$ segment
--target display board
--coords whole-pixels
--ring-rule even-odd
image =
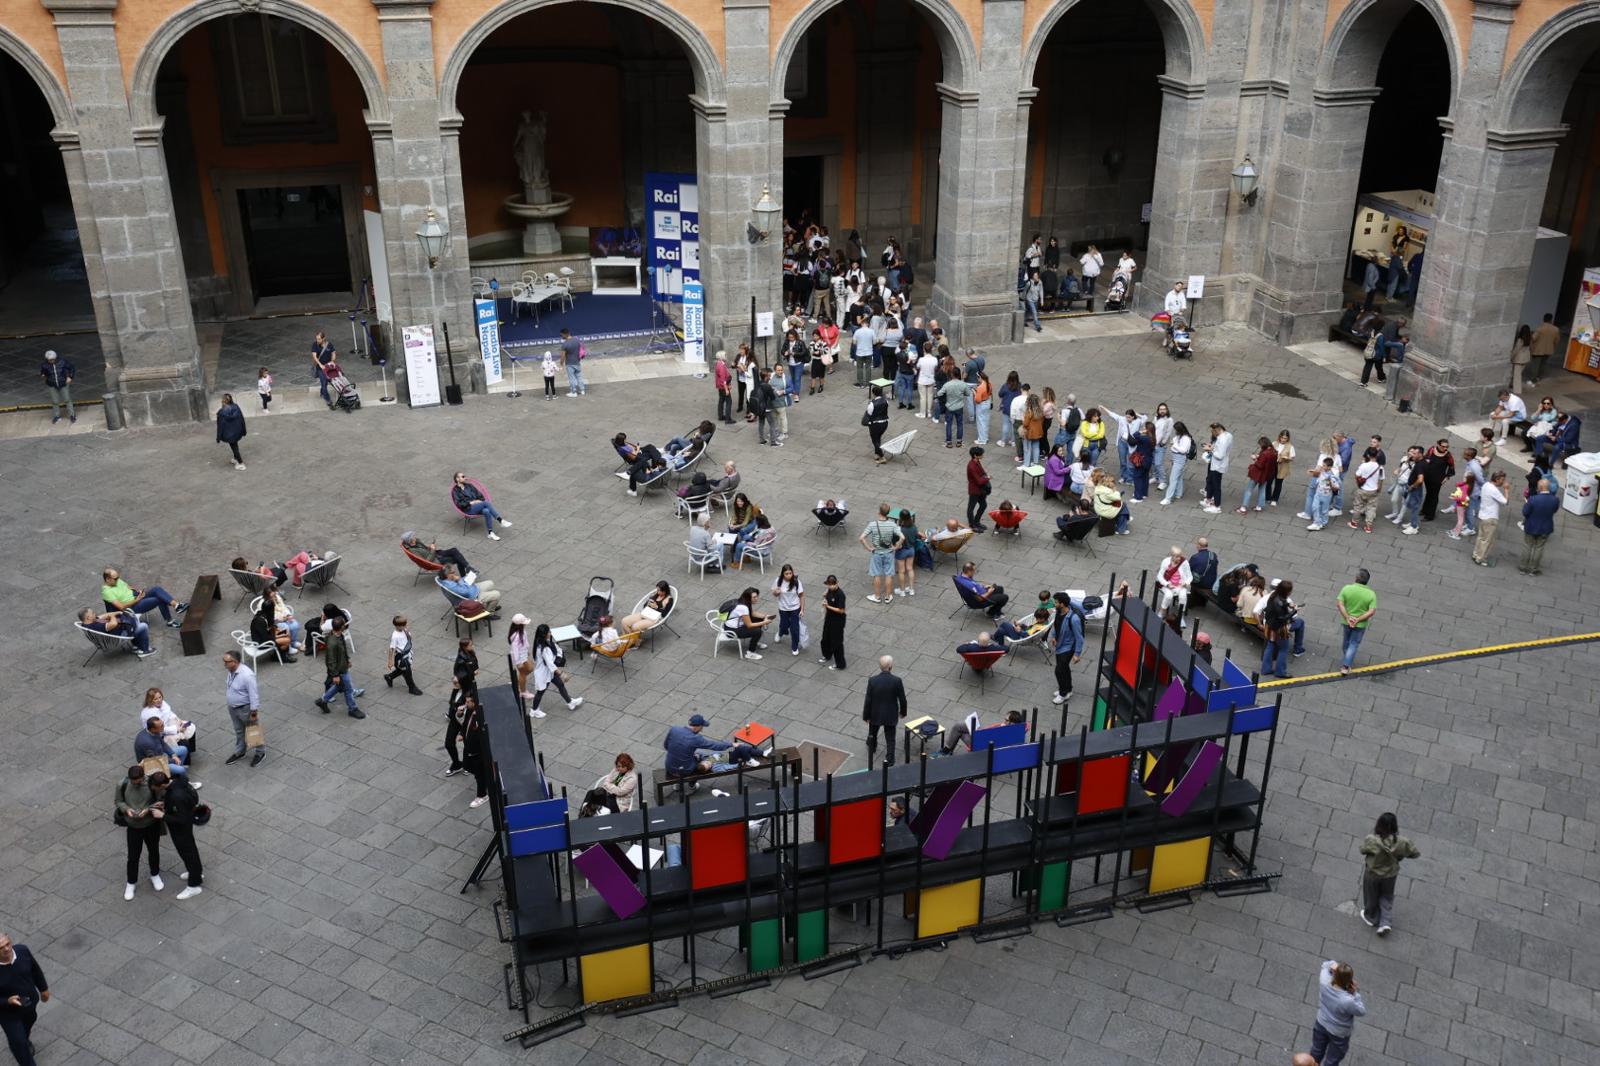
[[[404,326],[402,332],[406,366],[406,378],[410,407],[422,407],[438,405],[441,401],[432,325]]]
[[[647,220],[648,266],[651,289],[656,299],[678,303],[684,302],[684,286],[687,281],[700,281],[698,196],[695,175],[647,171],[645,178]]]

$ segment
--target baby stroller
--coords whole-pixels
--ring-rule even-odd
[[[1169,331],[1169,354],[1175,359],[1184,359],[1193,358],[1192,341],[1192,334],[1190,326],[1182,316],[1173,316]]]
[[[1127,297],[1127,282],[1124,276],[1120,274],[1114,276],[1110,289],[1106,293],[1103,310],[1108,311],[1120,311],[1126,309]]]
[[[587,595],[575,624],[581,635],[587,638],[593,637],[599,630],[601,617],[612,614],[614,582],[609,577],[595,576],[591,580]]]
[[[353,383],[342,373],[328,381],[330,392],[335,393],[334,407],[347,413],[351,413],[361,408],[361,401],[358,393]]]

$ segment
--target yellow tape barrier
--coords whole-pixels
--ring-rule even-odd
[[[1559,647],[1568,645],[1600,641],[1600,632],[1530,640],[1420,656],[1353,668],[1348,675],[1337,671],[1260,681],[1257,687],[1260,691],[1290,688],[1341,680],[1373,676],[1423,666],[1446,663],[1472,658]]]

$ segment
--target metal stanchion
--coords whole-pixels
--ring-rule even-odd
[[[517,365],[521,360],[519,356],[509,354],[508,358],[511,363],[512,375],[511,389],[506,395],[510,398],[518,398],[521,394],[518,390],[516,384],[516,379]]]
[[[380,372],[383,388],[383,394],[380,398],[379,403],[390,403],[395,401],[395,397],[390,395],[387,384],[386,371],[386,359],[379,359]]]

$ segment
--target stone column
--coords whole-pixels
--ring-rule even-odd
[[[1212,98],[1204,86],[1163,76],[1158,79],[1163,95],[1147,254],[1138,276],[1136,306],[1142,310],[1160,309],[1173,282],[1199,274],[1208,278],[1203,302],[1192,313],[1201,325],[1215,325],[1223,320],[1230,278],[1222,273],[1224,236],[1230,211],[1231,179],[1238,123],[1236,93]]]
[[[1028,88],[1021,81],[1023,0],[987,0],[983,5],[983,40],[978,71],[962,72],[967,84],[941,83],[942,119],[936,275],[929,309],[955,343],[966,345],[1004,344],[1020,338],[1016,291],[1016,224],[1024,203],[1026,168],[1016,163],[1026,158],[1027,108],[1019,108],[1019,94]]]
[[[1342,281],[1349,257],[1350,234],[1371,104],[1380,91],[1375,87],[1320,89],[1307,94],[1293,94],[1284,108],[1283,130],[1265,203],[1270,219],[1260,280],[1250,312],[1250,324],[1282,345],[1316,339],[1340,310],[1343,298]]]
[[[450,323],[452,348],[457,360],[458,381],[466,381],[477,342],[471,292],[466,219],[458,149],[459,118],[449,125],[441,122],[432,35],[431,0],[371,0],[378,11],[388,101],[371,103],[366,118],[372,137],[391,298],[389,347],[392,362],[399,362],[399,328],[432,322],[443,368],[445,351],[439,323]],[[446,251],[435,268],[430,268],[416,235],[431,206],[449,231]]]
[[[773,142],[775,124],[781,137],[781,113],[774,119],[770,81],[769,0],[723,0],[726,96],[725,101],[694,97],[700,217],[700,277],[706,289],[707,358],[720,348],[733,349],[748,333],[752,296],[759,311],[777,311],[781,302],[781,224],[776,224],[768,240],[751,246],[746,235],[754,206],[766,186],[781,204],[781,160],[774,162],[782,141]]]
[[[107,365],[107,390],[118,392],[129,424],[171,423],[208,417],[198,344],[186,288],[158,127],[134,130],[114,25],[117,0],[42,0],[53,15],[69,89],[79,123],[77,151],[67,153],[67,173],[82,231],[86,259],[100,259],[89,271]]]
[[[1530,262],[1556,144],[1563,130],[1500,130],[1490,128],[1490,118],[1517,0],[1480,0],[1474,6],[1470,48],[1447,135],[1436,195],[1436,211],[1425,254],[1402,393],[1410,393],[1419,411],[1443,425],[1486,414],[1497,391],[1509,382],[1509,347],[1520,317]]]

